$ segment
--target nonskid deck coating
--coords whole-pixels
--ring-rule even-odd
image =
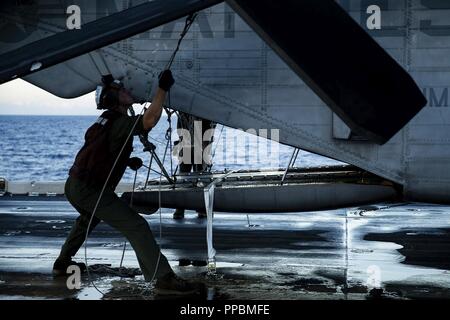
[[[197,219],[195,212],[187,212],[185,221],[176,221],[171,218],[172,210],[162,209],[162,240],[159,240],[159,215],[146,216],[165,254],[176,271],[187,278],[193,278],[205,283],[208,289],[200,299],[357,299],[380,298],[394,299],[417,298],[450,298],[450,207],[425,204],[388,204],[364,207],[301,213],[265,214],[216,214],[214,222],[214,242],[217,253],[217,276],[207,276],[206,266],[179,266],[180,259],[198,262],[206,260],[206,221]],[[81,290],[67,290],[64,279],[54,279],[51,275],[51,266],[77,214],[63,198],[10,197],[0,199],[0,299],[64,299],[68,298],[87,299],[165,299],[154,294],[152,285],[144,283],[141,275],[120,278],[116,273],[122,253],[123,237],[102,222],[89,239],[88,258],[89,266],[110,264],[113,269],[95,273],[92,278],[104,294],[97,293],[84,274]],[[124,264],[128,273],[135,271],[138,266],[134,253],[128,244]],[[80,250],[76,260],[84,261],[84,250]],[[374,287],[382,287],[383,293],[372,291]]]

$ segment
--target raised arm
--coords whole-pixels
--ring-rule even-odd
[[[166,96],[167,91],[169,91],[171,87],[175,82],[173,78],[170,70],[166,70],[161,73],[159,80],[159,88],[158,88],[150,106],[145,112],[143,116],[143,124],[144,130],[149,130],[153,128],[159,121]]]

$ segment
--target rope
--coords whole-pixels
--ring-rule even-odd
[[[168,142],[171,142],[169,143],[170,155],[170,172],[172,176],[174,175],[173,166],[172,151],[173,153],[172,146],[172,128],[171,117],[174,112],[175,111],[171,111],[167,108],[165,108],[166,114],[167,112],[168,129],[167,129],[165,137]],[[169,106],[171,106],[170,95],[170,91],[169,89],[168,96],[168,102]]]
[[[133,184],[132,191],[130,199],[130,207],[134,206],[133,205],[133,200],[136,183],[137,175],[138,170],[135,171],[135,172]],[[120,263],[119,268],[120,271],[122,268],[124,258],[126,249],[127,241],[124,241],[123,249]]]
[[[125,147],[133,133],[143,113],[146,109],[144,105],[134,124],[127,137],[114,163],[103,186],[98,199],[92,213],[87,229],[84,245],[84,256],[89,282],[95,289],[98,292],[103,295],[106,295],[97,287],[92,279],[89,269],[87,259],[87,244],[89,236],[89,230],[98,207],[107,185],[120,157],[124,151]],[[186,19],[185,26],[182,32],[178,41],[177,46],[172,55],[165,69],[165,70],[169,70],[179,49],[181,43],[195,19],[197,15],[196,13],[194,14],[190,14]],[[160,244],[162,240],[162,219],[161,196],[161,191],[162,175],[160,175],[159,188],[159,203],[160,225]],[[159,250],[159,254],[154,273],[150,282],[152,282],[154,279],[159,266],[161,254],[161,250]],[[167,151],[168,145],[170,142],[169,140],[164,153],[163,162],[164,163]],[[123,256],[125,252],[125,244],[124,247]],[[122,255],[121,265],[122,265],[123,257]],[[169,100],[170,98],[170,89],[169,91]],[[150,165],[149,171],[151,167]],[[134,193],[134,186],[133,191]]]
[[[194,21],[197,16],[197,13],[193,13],[195,14],[190,14],[186,19],[184,28],[180,35],[177,45],[169,60],[168,64],[166,66],[166,70],[170,69],[173,63],[175,57],[180,47],[182,41],[189,30]]]
[[[161,191],[162,177],[162,173],[159,178],[158,194],[159,212],[159,217],[160,221],[159,226],[159,239],[160,247],[161,249],[163,247],[161,246],[162,240],[162,216],[161,197]],[[153,281],[156,275],[159,266],[161,255],[161,250],[160,248],[156,266],[154,273],[152,277],[152,281]],[[162,163],[164,164],[165,159],[168,147],[168,144],[170,144],[169,140],[166,145]]]
[[[87,229],[84,246],[85,260],[86,268],[90,284],[101,294],[104,295],[104,294],[101,290],[97,288],[91,277],[87,261],[87,246],[89,234],[89,230],[98,207],[107,185],[114,170],[130,138],[136,127],[138,122],[142,116],[143,108],[141,112],[137,118],[124,143],[113,165],[103,186],[95,206],[92,213]]]

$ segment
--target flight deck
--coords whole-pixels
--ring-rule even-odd
[[[205,283],[208,290],[200,299],[385,299],[450,298],[450,207],[417,203],[380,203],[376,205],[325,211],[296,213],[248,214],[214,213],[214,244],[216,251],[216,274],[207,273],[206,219],[199,219],[194,211],[187,211],[183,221],[172,220],[172,210],[162,209],[161,213],[145,216],[162,250],[177,273],[187,278],[194,278]],[[63,196],[2,196],[0,202],[0,299],[158,299],[151,284],[145,284],[138,268],[138,264],[130,245],[126,246],[123,268],[119,269],[125,238],[104,223],[98,226],[88,241],[87,259],[93,281],[104,294],[100,294],[90,285],[86,275],[82,276],[81,290],[67,290],[65,279],[52,278],[51,270],[52,264],[77,214]],[[84,249],[76,257],[76,261],[84,261]]]

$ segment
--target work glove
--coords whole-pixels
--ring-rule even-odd
[[[159,76],[159,87],[166,92],[169,91],[172,86],[175,82],[175,81],[170,70],[164,70]]]
[[[137,157],[133,157],[129,159],[127,164],[129,168],[135,171],[136,171],[142,167],[143,163],[143,161],[139,158]]]

